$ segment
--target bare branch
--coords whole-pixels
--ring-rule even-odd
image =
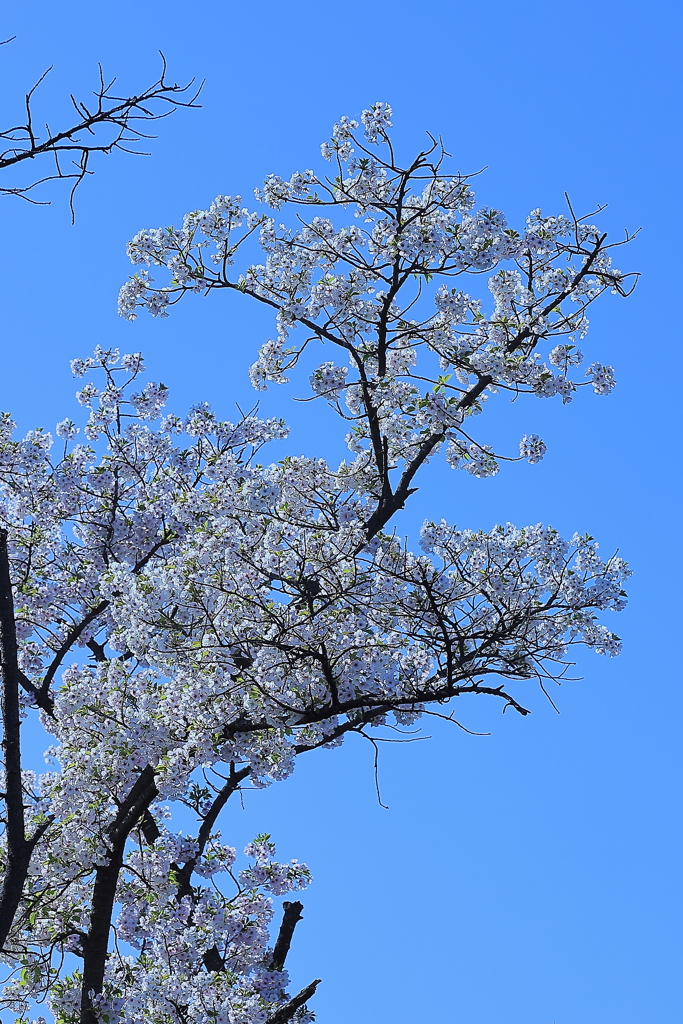
[[[116,79],[107,82],[100,65],[98,86],[93,92],[94,100],[89,105],[71,95],[71,100],[76,116],[74,123],[58,131],[52,131],[46,123],[42,136],[36,132],[33,104],[36,92],[52,69],[48,68],[25,96],[25,121],[0,131],[0,145],[6,144],[0,152],[0,171],[18,168],[27,161],[48,159],[54,162],[54,169],[46,174],[32,177],[27,181],[0,186],[0,194],[20,197],[32,203],[46,204],[50,201],[34,199],[32,191],[48,181],[62,180],[71,182],[69,203],[74,220],[74,198],[76,191],[86,176],[92,174],[90,159],[95,154],[107,155],[117,151],[143,155],[136,147],[141,141],[156,138],[147,130],[150,124],[166,117],[180,107],[196,109],[200,105],[196,102],[203,85],[195,86],[194,79],[184,85],[168,80],[166,60],[161,53],[162,67],[160,77],[141,92],[130,95],[119,95],[113,91]],[[60,161],[65,156],[69,162],[64,168]]]

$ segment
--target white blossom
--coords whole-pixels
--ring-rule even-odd
[[[542,460],[547,451],[547,447],[540,437],[533,433],[529,435],[524,434],[520,441],[520,457],[527,460],[530,464],[534,464]]]

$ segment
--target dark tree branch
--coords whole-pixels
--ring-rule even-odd
[[[204,965],[209,972],[222,973],[225,969],[225,963],[217,947],[215,945],[209,949],[206,950],[202,957]]]
[[[283,901],[283,917],[271,959],[270,969],[279,971],[283,970],[297,923],[302,919],[303,904],[298,901]]]
[[[99,1018],[92,1004],[90,993],[98,994],[102,992],[109,942],[109,936],[119,874],[122,866],[126,842],[131,831],[158,794],[152,766],[146,765],[125,799],[120,805],[114,821],[107,830],[110,847],[110,853],[106,864],[97,867],[92,898],[88,933],[83,939],[83,963],[80,1024],[99,1024]]]
[[[231,765],[230,774],[225,784],[217,795],[202,822],[197,839],[198,848],[196,854],[185,863],[178,873],[178,883],[177,900],[181,899],[187,895],[192,895],[191,878],[197,863],[202,855],[218,817],[221,811],[229,799],[251,772],[251,766],[247,766],[237,772]]]
[[[70,95],[76,118],[73,124],[53,133],[46,124],[46,136],[42,138],[35,131],[33,105],[34,94],[52,69],[48,68],[25,97],[25,121],[0,132],[0,145],[3,141],[7,146],[0,154],[0,171],[18,167],[25,162],[46,158],[54,161],[54,170],[25,184],[0,186],[0,194],[17,196],[33,203],[42,205],[46,202],[35,199],[30,193],[44,182],[67,179],[72,182],[69,203],[74,221],[73,201],[76,190],[86,176],[93,173],[89,166],[91,156],[99,153],[107,155],[117,150],[135,154],[140,151],[129,148],[154,137],[145,131],[149,123],[162,119],[180,107],[195,108],[203,83],[192,93],[194,79],[184,86],[166,79],[167,68],[165,58],[161,53],[162,69],[159,78],[139,94],[119,96],[112,92],[116,79],[107,82],[100,64],[98,87],[93,91],[94,101],[87,104]],[[69,160],[68,170],[62,167],[59,156],[66,156]]]
[[[368,521],[366,532],[367,540],[371,539],[386,525],[396,512],[403,508],[406,501],[416,489],[410,486],[418,470],[433,451],[444,439],[444,433],[434,433],[425,440],[414,459],[408,464],[401,477],[396,490],[392,492],[391,487],[385,487],[377,508]],[[537,320],[547,316],[571,295],[574,290],[589,273],[596,258],[602,250],[606,235],[602,235],[596,241],[592,251],[586,254],[586,262],[575,275],[570,285],[548,303],[538,316]],[[495,380],[491,374],[483,374],[458,402],[458,410],[468,410]],[[506,347],[507,352],[512,354],[519,350],[525,342],[534,337],[533,326],[528,325],[511,338]]]
[[[87,612],[80,621],[70,629],[55,655],[43,679],[40,690],[40,695],[43,700],[49,696],[49,690],[54,677],[64,658],[70,650],[74,643],[76,643],[86,628],[105,611],[109,604],[109,600],[102,600]]]
[[[33,695],[39,705],[52,714],[53,702],[50,697],[49,690],[56,673],[64,658],[89,625],[97,619],[109,606],[109,600],[101,600],[84,615],[82,619],[71,628],[56,653],[46,672],[39,691],[29,683],[29,692]],[[133,570],[136,574],[142,571],[158,551],[173,539],[173,534],[165,531],[162,536],[136,564]],[[103,646],[96,643],[93,648],[92,641],[87,644],[93,652],[97,660],[106,660],[98,657],[98,650],[103,652]]]
[[[233,793],[237,791],[240,785],[251,773],[251,766],[247,766],[237,772],[231,764],[229,777],[225,784],[217,795],[202,822],[197,839],[198,848],[196,854],[181,867],[177,865],[172,865],[177,874],[178,885],[176,896],[178,902],[187,896],[194,900],[195,896],[191,882],[193,873],[210,837],[213,828],[221,811]],[[203,960],[207,970],[217,972],[225,970],[225,965],[218,949],[215,945],[204,953]]]
[[[320,979],[316,979],[297,994],[267,1019],[266,1024],[285,1024],[293,1017],[297,1010],[303,1006],[314,994],[318,985],[320,984]]]
[[[6,812],[6,827],[7,861],[0,896],[0,949],[2,948],[12,927],[22,894],[33,844],[26,841],[21,763],[19,686],[21,673],[19,669],[13,596],[8,553],[8,533],[3,528],[0,532],[0,669],[2,676],[1,708],[3,733],[2,746],[5,778],[4,785],[4,797]]]
[[[44,691],[42,687],[38,688],[28,679],[24,673],[20,671],[19,676],[19,682],[22,687],[33,699],[37,707],[46,712],[48,716],[54,719],[54,702],[50,694]]]
[[[145,840],[150,846],[154,844],[161,834],[155,819],[148,807],[144,813],[140,824],[141,830],[144,836]]]

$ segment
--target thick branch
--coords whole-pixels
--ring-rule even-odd
[[[19,685],[20,681],[13,596],[8,553],[8,532],[0,529],[0,669],[2,677],[1,707],[3,732],[2,743],[5,778],[4,782],[6,817],[7,862],[0,895],[0,948],[2,948],[11,929],[20,901],[31,855],[32,845],[26,841],[21,765]]]
[[[154,771],[148,764],[143,770],[118,810],[115,820],[108,829],[110,851],[107,863],[98,867],[95,876],[88,933],[83,940],[84,949],[80,1016],[81,1024],[99,1024],[99,1018],[92,1005],[89,992],[98,993],[102,992],[109,940],[109,935],[119,874],[122,866],[125,846],[129,834],[158,793],[154,778]]]
[[[279,971],[283,970],[297,923],[302,919],[303,904],[298,901],[283,901],[283,917],[271,960],[270,969]]]
[[[297,1010],[305,1004],[309,998],[313,996],[317,987],[320,983],[320,979],[316,979],[302,990],[267,1019],[266,1024],[285,1024],[293,1017]]]

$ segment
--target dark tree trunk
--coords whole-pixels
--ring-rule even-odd
[[[2,745],[4,768],[4,796],[6,816],[7,863],[0,893],[0,948],[2,948],[12,927],[21,898],[30,860],[33,844],[26,840],[21,767],[19,687],[20,673],[18,665],[16,631],[12,588],[9,565],[7,530],[0,530],[0,671],[2,678],[1,707],[3,732]]]

